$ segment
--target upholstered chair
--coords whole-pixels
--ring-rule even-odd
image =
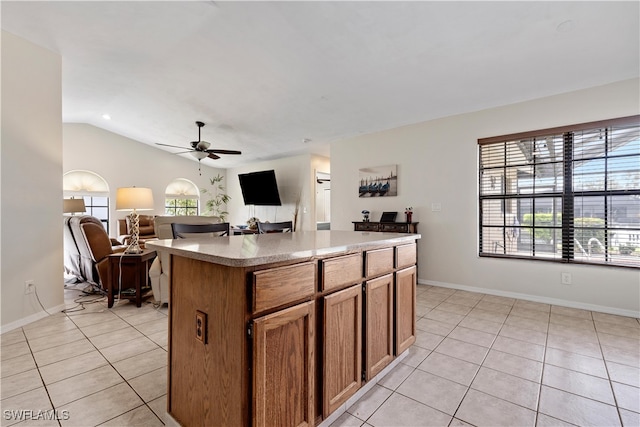
[[[116,252],[120,252],[124,250],[126,246],[119,245],[119,242],[109,237],[102,223],[95,217],[88,215],[74,216],[70,218],[69,225],[77,246],[80,257],[80,270],[85,280],[105,290],[107,289],[109,255]]]
[[[154,299],[161,304],[169,303],[171,267],[170,262],[170,255],[165,252],[158,252],[158,256],[153,262],[149,272]],[[154,231],[159,239],[173,239],[172,223],[191,224],[216,224],[221,222],[220,218],[216,216],[156,216],[154,220]]]

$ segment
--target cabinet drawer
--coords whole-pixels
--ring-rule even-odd
[[[362,264],[362,255],[360,253],[329,259],[322,260],[321,265],[322,277],[321,290],[327,290],[337,288],[344,285],[361,282],[363,269]]]
[[[309,297],[313,295],[315,290],[315,284],[316,270],[314,262],[300,264],[259,271],[253,273],[253,313],[259,312]]]
[[[366,251],[365,256],[365,276],[370,277],[379,275],[393,271],[394,248],[385,248],[382,249]]]
[[[363,222],[361,223],[355,223],[354,226],[354,231],[378,231],[378,227],[377,223]]]
[[[381,223],[379,227],[379,231],[384,232],[390,232],[407,233],[408,231],[408,225],[403,223]]]
[[[396,268],[408,267],[416,264],[417,259],[416,248],[416,243],[411,244],[403,245],[395,247],[396,253]]]

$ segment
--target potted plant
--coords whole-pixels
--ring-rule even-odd
[[[226,222],[226,218],[228,213],[225,209],[227,204],[231,197],[225,193],[225,188],[223,184],[224,177],[219,174],[209,180],[213,189],[202,188],[201,190],[202,194],[209,194],[210,198],[205,203],[205,209],[204,213],[206,214],[220,217],[222,222]]]

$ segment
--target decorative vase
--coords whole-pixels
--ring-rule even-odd
[[[406,221],[407,223],[411,223],[412,221],[412,213],[410,210],[409,212],[405,212],[406,217]]]

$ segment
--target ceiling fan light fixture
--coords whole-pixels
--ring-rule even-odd
[[[200,161],[201,160],[207,157],[208,157],[208,153],[203,151],[192,151],[190,154],[192,155]]]
[[[195,149],[200,150],[208,150],[211,144],[209,142],[200,140],[202,141],[200,141],[197,142]]]

